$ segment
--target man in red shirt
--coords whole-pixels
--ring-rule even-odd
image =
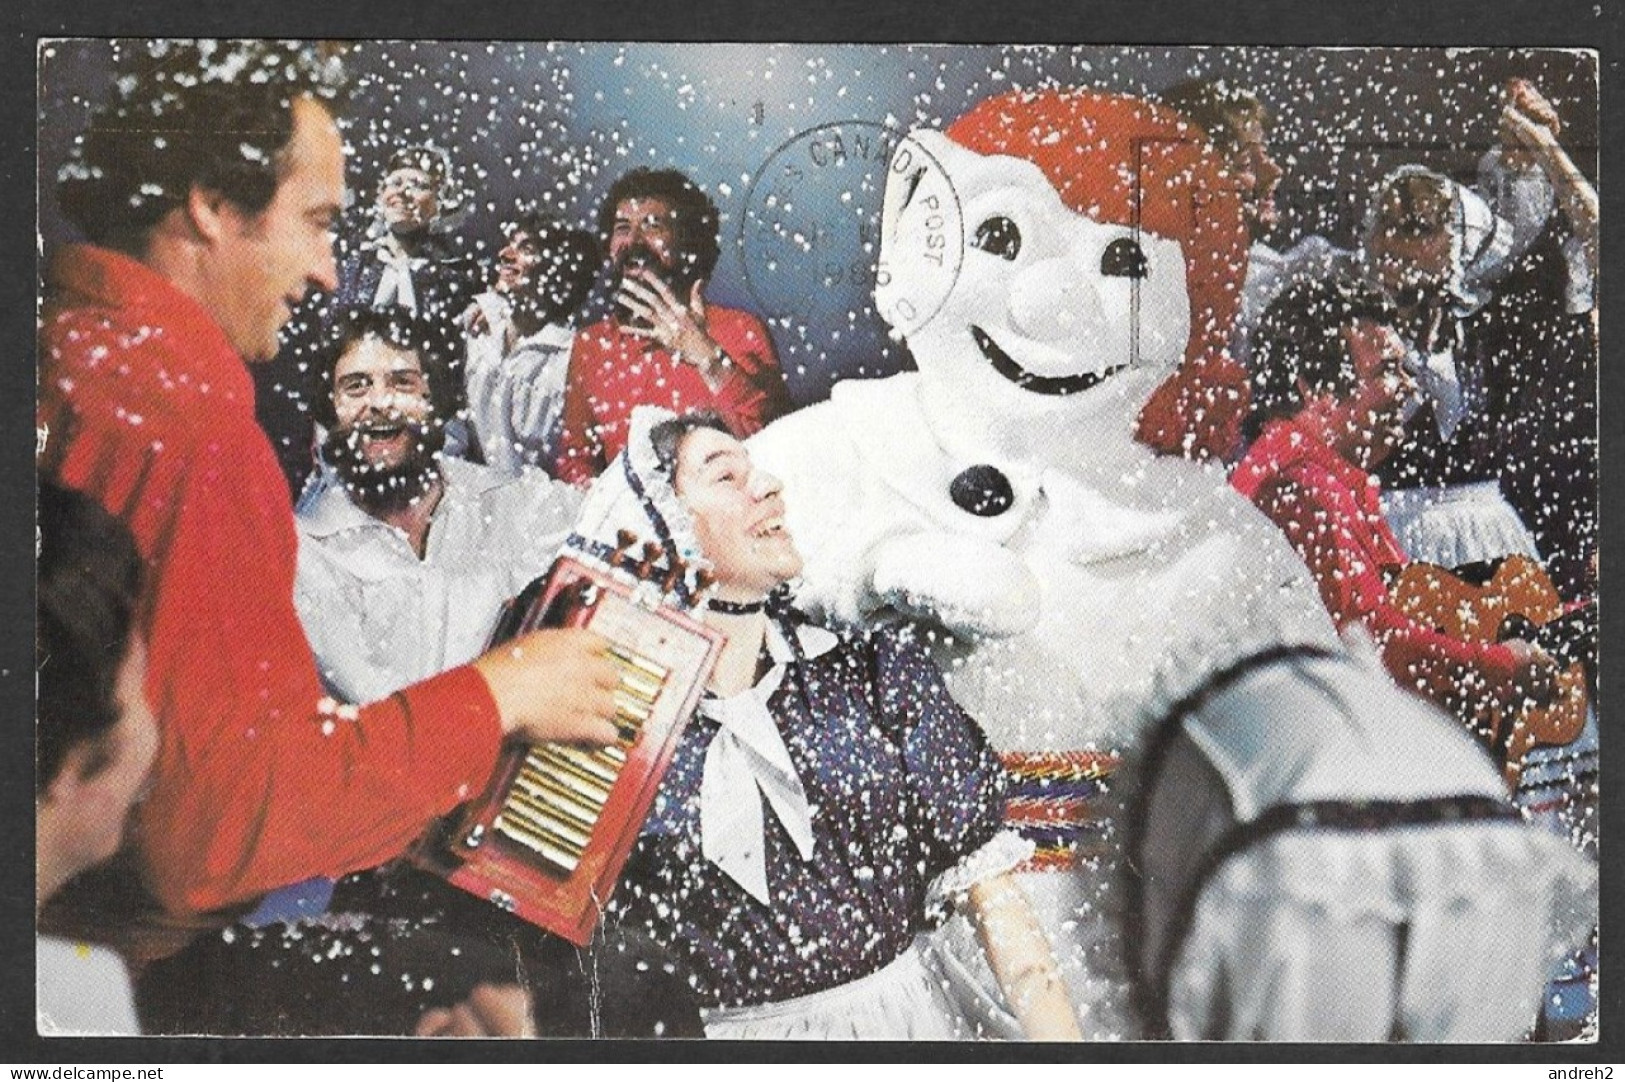
[[[152,791],[139,810],[138,840],[146,884],[173,916],[238,905],[282,884],[376,866],[398,855],[434,820],[483,788],[505,736],[608,742],[616,674],[599,638],[584,632],[541,632],[368,706],[341,705],[325,695],[292,602],[297,537],[274,452],[255,420],[249,363],[275,355],[279,330],[309,287],[335,288],[331,227],[343,199],[343,149],[332,113],[343,76],[311,48],[265,42],[158,42],[136,46],[111,103],[96,114],[59,188],[62,205],[93,243],[60,251],[47,276],[51,293],[40,331],[40,469],[48,478],[91,495],[130,528],[149,571],[143,610],[149,656],[146,689],[163,728]]]
[[[1453,639],[1407,616],[1391,600],[1383,572],[1410,562],[1381,514],[1379,482],[1367,472],[1399,446],[1416,383],[1404,366],[1406,350],[1393,326],[1398,314],[1376,289],[1350,280],[1305,281],[1288,288],[1266,313],[1255,337],[1252,428],[1256,437],[1232,476],[1232,484],[1281,528],[1315,576],[1325,605],[1339,625],[1360,622],[1374,638],[1393,679],[1456,712],[1469,714],[1485,700],[1508,705],[1548,696],[1554,688],[1555,661],[1539,647],[1519,639],[1489,645]]]
[[[577,333],[571,355],[556,476],[579,485],[598,475],[625,446],[630,413],[637,404],[661,405],[679,414],[703,408],[718,413],[736,437],[748,437],[788,409],[788,394],[767,329],[757,317],[743,311],[707,305],[703,291],[719,257],[717,206],[686,177],[677,171],[638,168],[616,181],[599,210],[599,227],[616,280],[616,310],[609,316]]]

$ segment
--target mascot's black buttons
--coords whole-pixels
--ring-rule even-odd
[[[1009,510],[1014,505],[1014,491],[1008,478],[998,469],[990,465],[982,464],[969,467],[955,477],[950,486],[950,496],[956,505],[969,513],[984,517],[995,517]]]

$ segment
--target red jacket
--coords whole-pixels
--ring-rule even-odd
[[[1231,483],[1278,525],[1314,575],[1326,607],[1338,625],[1361,622],[1380,646],[1385,665],[1396,681],[1448,706],[1463,676],[1481,676],[1495,692],[1507,690],[1515,678],[1516,660],[1507,646],[1462,641],[1447,636],[1406,616],[1392,603],[1382,570],[1410,562],[1381,513],[1379,482],[1305,430],[1284,419],[1269,424],[1232,473]]]
[[[483,679],[473,668],[459,668],[359,710],[327,700],[293,604],[297,536],[274,451],[256,423],[251,376],[208,311],[143,264],[109,251],[80,246],[61,252],[48,275],[53,294],[42,323],[39,422],[45,437],[40,469],[67,486],[90,493],[129,527],[147,564],[148,694],[163,732],[152,792],[138,810],[139,841],[150,888],[174,912],[217,908],[311,876],[342,874],[395,858],[437,817],[480,789],[493,771],[501,736],[497,708]]]
[[[735,436],[743,439],[788,410],[788,395],[768,331],[755,315],[714,305],[707,309],[707,332],[732,362],[720,386],[714,392],[696,367],[676,361],[667,350],[646,338],[626,332],[610,316],[576,333],[569,365],[559,458],[555,476],[578,485],[594,479],[625,446],[631,410],[638,405],[658,405],[680,413],[703,408],[718,411]]]

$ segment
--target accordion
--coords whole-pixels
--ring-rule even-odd
[[[659,547],[646,545],[643,561],[622,559],[631,539],[625,536],[606,564],[575,555],[560,556],[549,573],[510,602],[492,638],[493,646],[539,627],[585,627],[605,637],[621,678],[616,697],[618,742],[601,748],[551,743],[507,747],[484,794],[440,822],[417,846],[413,858],[419,866],[537,926],[583,946],[589,940],[641,828],[662,776],[722,649],[723,635],[700,624],[674,603],[669,587],[687,573],[674,561],[661,568]]]

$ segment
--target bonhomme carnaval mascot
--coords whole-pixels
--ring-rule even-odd
[[[1271,524],[1226,485],[1222,469],[1151,448],[1228,453],[1242,402],[1228,390],[1227,341],[1244,272],[1245,239],[1239,205],[1211,150],[1176,116],[1130,97],[1048,90],[987,99],[943,131],[919,129],[900,142],[888,166],[876,305],[916,358],[918,372],[836,384],[830,400],[777,421],[749,443],[754,458],[784,480],[790,525],[807,558],[799,604],[844,621],[912,619],[927,629],[954,696],[979,720],[1020,781],[1008,813],[1040,846],[1021,881],[1046,923],[1088,1036],[1322,1040],[1502,1040],[1520,1037],[1535,1016],[1545,973],[1595,919],[1595,872],[1562,842],[1519,821],[1488,758],[1460,727],[1390,684],[1368,654],[1339,640],[1306,570]],[[992,1036],[1010,1031],[968,929],[950,922],[937,936],[946,977]]]

